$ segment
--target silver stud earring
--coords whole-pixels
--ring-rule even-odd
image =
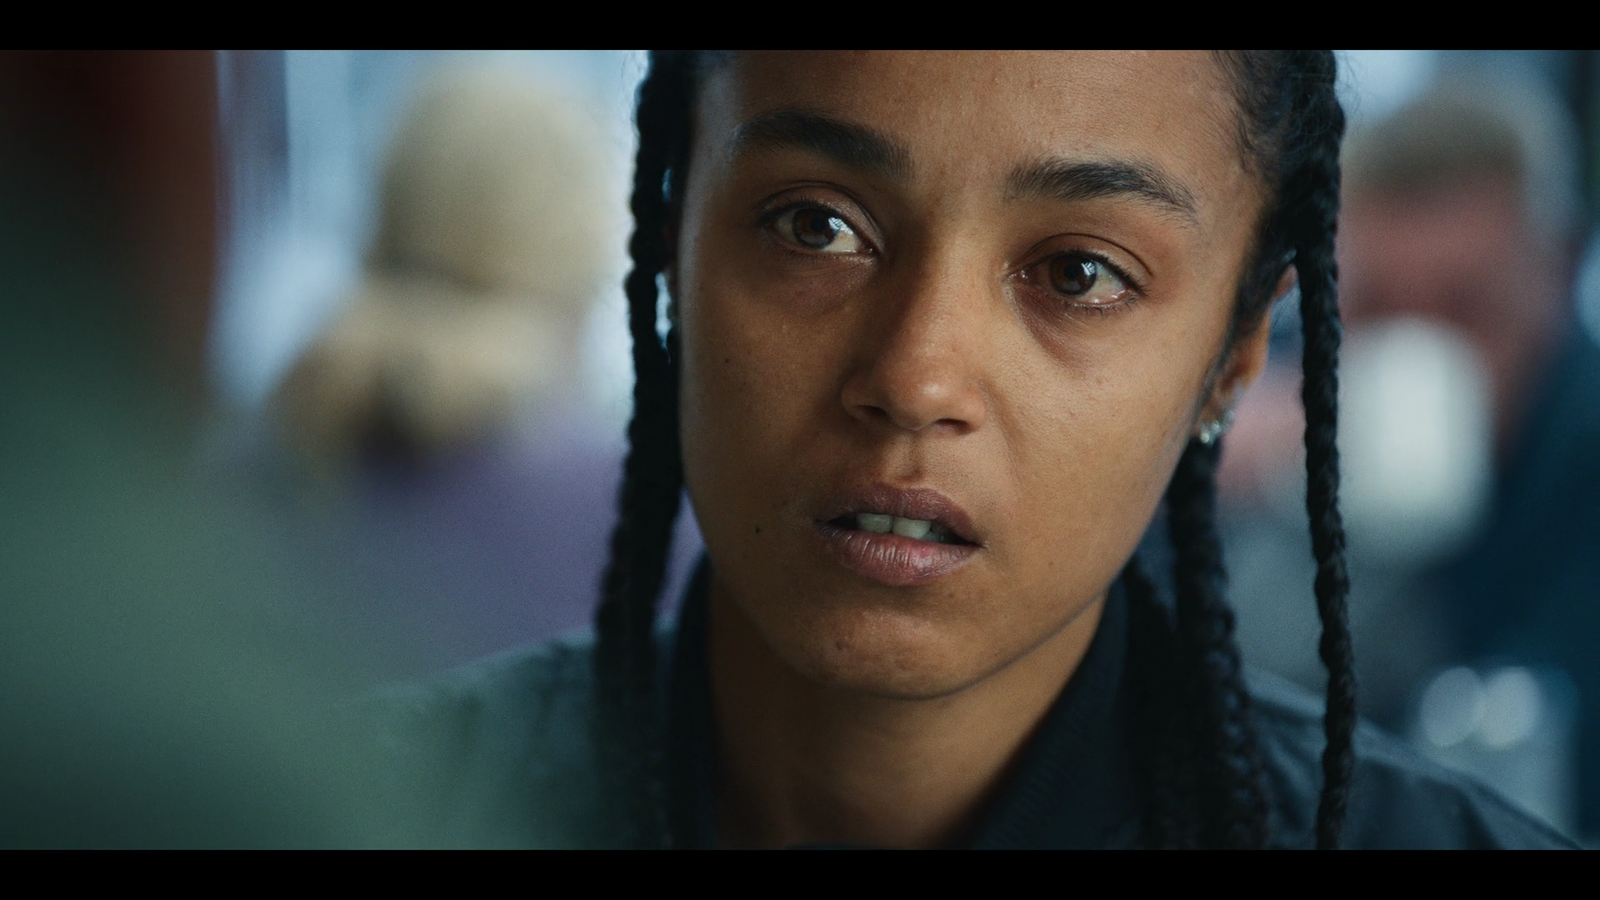
[[[1217,418],[1200,423],[1197,435],[1198,440],[1202,445],[1211,446],[1230,428],[1234,420],[1234,413],[1232,409],[1225,409]]]

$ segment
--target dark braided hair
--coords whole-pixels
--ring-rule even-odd
[[[1329,52],[1294,51],[1229,55],[1235,84],[1240,86],[1241,129],[1256,136],[1253,146],[1248,134],[1241,139],[1277,196],[1263,225],[1254,270],[1242,283],[1239,311],[1259,310],[1283,269],[1282,260],[1292,260],[1298,275],[1303,336],[1303,402],[1306,418],[1307,507],[1317,572],[1314,587],[1322,628],[1320,654],[1329,673],[1325,719],[1324,785],[1317,816],[1317,847],[1331,849],[1338,844],[1354,762],[1352,744],[1356,721],[1355,676],[1347,610],[1348,580],[1344,555],[1345,535],[1338,506],[1339,462],[1337,447],[1337,361],[1342,332],[1337,305],[1337,269],[1334,248],[1340,197],[1339,151],[1346,121],[1335,91],[1335,61]]]
[[[629,447],[619,499],[620,516],[614,531],[597,614],[596,685],[598,693],[596,735],[606,771],[616,775],[611,784],[612,821],[631,823],[639,832],[625,837],[632,846],[670,846],[662,742],[658,740],[654,627],[657,600],[661,592],[674,523],[682,497],[683,480],[678,425],[678,382],[669,351],[677,341],[670,333],[665,347],[657,333],[658,277],[668,262],[666,230],[669,225],[668,178],[679,181],[688,150],[688,110],[695,83],[692,58],[679,54],[658,54],[638,91],[637,122],[640,138],[631,208],[636,224],[628,247],[634,264],[626,280],[635,373],[634,411],[628,430]]]
[[[668,264],[668,238],[688,159],[693,101],[706,59],[686,52],[658,52],[639,90],[637,121],[640,140],[632,205],[636,226],[630,245],[634,267],[626,280],[637,385],[619,513],[598,616],[596,735],[611,781],[613,812],[636,831],[625,838],[634,846],[671,846],[652,627],[682,487],[674,333],[657,335],[658,277]],[[1317,846],[1336,847],[1353,765],[1354,681],[1345,600],[1348,588],[1337,499],[1336,401],[1339,328],[1333,249],[1339,191],[1338,153],[1345,121],[1334,90],[1334,62],[1330,52],[1233,52],[1220,57],[1237,93],[1240,148],[1269,191],[1251,263],[1241,279],[1224,358],[1261,321],[1289,264],[1298,272],[1305,340],[1304,360],[1308,489],[1318,608],[1324,624],[1321,653],[1330,673],[1323,766],[1325,782],[1317,817]],[[1129,684],[1135,695],[1138,766],[1145,796],[1146,843],[1153,847],[1264,847],[1269,839],[1269,801],[1230,611],[1224,597],[1225,573],[1215,523],[1215,473],[1220,446],[1196,439],[1183,452],[1165,497],[1174,557],[1175,600],[1170,611],[1136,556],[1121,575],[1130,603]]]

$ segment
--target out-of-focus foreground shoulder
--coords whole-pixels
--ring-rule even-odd
[[[590,735],[593,642],[586,635],[508,652],[426,681],[390,686],[359,704],[358,720],[376,739],[375,807],[383,812],[373,842],[383,845],[467,847],[592,847],[602,844],[597,770]]]
[[[1357,762],[1340,846],[1353,849],[1574,849],[1577,845],[1467,777],[1425,760],[1399,740],[1363,722],[1356,734]],[[1321,759],[1324,743],[1321,702],[1300,688],[1266,673],[1251,671],[1249,680],[1274,802],[1274,831],[1281,846],[1308,848],[1314,845],[1314,823],[1322,782]]]

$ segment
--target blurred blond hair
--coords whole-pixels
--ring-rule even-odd
[[[435,455],[493,433],[539,401],[574,385],[582,330],[590,306],[617,268],[622,211],[619,189],[610,183],[601,134],[592,117],[569,100],[540,89],[517,70],[495,63],[474,62],[438,70],[428,79],[392,144],[383,172],[376,232],[360,282],[348,296],[343,313],[297,362],[279,389],[274,403],[287,440],[323,468],[341,468],[375,437],[421,456]]]

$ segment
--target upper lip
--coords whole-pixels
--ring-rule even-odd
[[[879,483],[838,495],[825,505],[819,521],[826,522],[848,515],[864,513],[889,515],[901,518],[931,521],[944,528],[962,541],[977,545],[983,544],[967,512],[948,497],[935,489],[922,487],[901,488]]]

